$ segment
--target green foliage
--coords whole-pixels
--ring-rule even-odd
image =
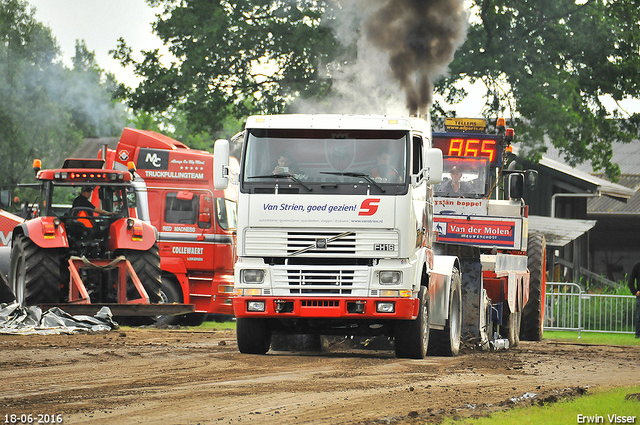
[[[83,41],[77,44],[73,70],[66,69],[58,60],[59,50],[49,28],[34,19],[34,13],[23,0],[0,0],[0,104],[0,170],[0,185],[13,186],[17,183],[33,180],[31,166],[33,158],[42,158],[44,167],[56,167],[61,165],[63,159],[73,152],[82,138],[113,135],[122,128],[123,108],[111,98],[115,83],[112,76],[105,77],[95,62],[93,53],[88,51]]]
[[[154,30],[177,59],[169,64],[163,64],[158,50],[142,52],[142,59],[134,60],[132,49],[121,38],[113,55],[124,65],[133,65],[136,74],[144,79],[136,89],[121,87],[120,94],[134,110],[141,110],[151,113],[164,113],[176,108],[186,115],[189,133],[217,133],[221,131],[228,116],[240,119],[253,112],[282,112],[290,100],[302,93],[310,93],[321,90],[326,83],[318,77],[318,64],[331,60],[330,53],[334,51],[334,40],[330,29],[319,26],[323,2],[311,1],[281,1],[263,0],[248,2],[184,0],[180,2],[156,0],[148,3],[165,7],[154,26]]]
[[[381,108],[405,96],[396,90],[391,93],[380,86],[395,83],[377,78],[390,66],[381,59],[365,67],[351,67],[370,52],[359,51],[361,37],[370,36],[369,45],[386,45],[396,64],[416,68],[406,80],[421,74],[428,65],[399,56],[404,40],[408,46],[445,45],[447,40],[428,40],[424,26],[389,44],[373,42],[370,19],[385,23],[386,11],[397,12],[406,2],[310,0],[299,1],[265,0],[238,2],[226,0],[147,0],[150,5],[163,8],[153,28],[169,49],[174,58],[162,58],[158,50],[142,51],[138,58],[122,38],[112,53],[125,66],[132,66],[143,82],[135,89],[120,86],[117,94],[135,110],[156,114],[179,113],[184,119],[180,132],[189,136],[207,134],[218,137],[228,116],[238,120],[252,113],[279,113],[288,111],[297,99],[312,99],[318,110],[335,110],[329,99],[340,84],[355,87],[355,100],[365,99],[370,108]],[[455,84],[465,80],[480,81],[486,86],[484,117],[510,116],[522,148],[519,153],[536,161],[544,151],[545,138],[559,148],[571,165],[591,160],[595,171],[604,170],[614,180],[620,173],[619,167],[611,162],[613,141],[629,142],[640,135],[640,114],[629,115],[606,107],[602,100],[607,94],[617,102],[629,97],[640,98],[640,11],[637,0],[545,0],[536,2],[517,0],[471,0],[472,17],[466,41],[458,50],[449,67],[449,76],[438,81],[435,89],[449,104],[461,101],[468,94]],[[462,3],[454,1],[432,2],[444,18]],[[431,109],[436,118],[450,114],[445,104],[435,103]],[[410,16],[392,24],[405,30],[416,20]],[[449,58],[451,46],[441,54]],[[368,80],[373,87],[360,88]]]
[[[149,130],[165,134],[185,144],[191,148],[208,151],[212,152],[214,143],[216,139],[221,138],[229,139],[237,133],[243,130],[243,120],[237,119],[230,114],[225,117],[221,124],[221,129],[216,133],[215,137],[207,131],[196,132],[191,130],[187,122],[187,118],[184,112],[171,110],[171,112],[159,113],[150,113],[143,111],[137,111],[129,121],[129,125],[142,130]],[[231,155],[240,158],[240,146],[234,146]]]
[[[537,159],[544,151],[543,143],[545,136],[564,153],[571,166],[591,159],[595,171],[604,170],[608,177],[615,178],[620,174],[619,166],[611,163],[612,151],[611,142],[629,142],[640,135],[640,114],[629,115],[610,110],[602,103],[602,96],[609,94],[617,102],[629,97],[640,98],[640,9],[636,0],[609,1],[605,0],[561,0],[529,2],[518,0],[473,0],[474,17],[465,44],[458,50],[450,68],[450,77],[439,82],[438,91],[451,99],[460,97],[452,85],[466,78],[484,83],[486,87],[484,116],[511,115],[520,141],[531,159]],[[436,110],[444,112],[442,105],[436,105]]]

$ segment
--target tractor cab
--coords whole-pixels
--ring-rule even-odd
[[[64,224],[69,246],[69,254],[91,258],[106,258],[110,256],[109,242],[111,225],[118,220],[125,219],[129,216],[128,194],[131,183],[131,173],[121,171],[101,169],[105,161],[101,159],[67,159],[61,169],[37,171],[37,179],[41,181],[41,196],[38,210],[41,217],[54,217],[53,223]],[[68,208],[60,208],[59,205],[68,205]]]

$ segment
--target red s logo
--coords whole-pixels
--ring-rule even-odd
[[[375,214],[377,212],[380,199],[367,199],[363,201],[361,205],[361,209],[358,215],[361,216],[371,216]]]

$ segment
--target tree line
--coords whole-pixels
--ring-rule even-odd
[[[483,114],[487,119],[505,115],[517,133],[522,152],[532,159],[539,158],[547,141],[559,148],[570,164],[591,161],[595,171],[602,171],[615,180],[620,170],[611,160],[611,142],[637,140],[640,130],[640,115],[609,106],[603,99],[609,96],[614,106],[626,98],[640,98],[640,10],[637,0],[543,0],[532,2],[517,0],[411,0],[266,0],[240,1],[214,0],[146,0],[160,12],[151,28],[169,49],[170,57],[163,57],[159,50],[139,51],[120,38],[111,53],[123,66],[132,68],[141,81],[137,87],[127,87],[99,67],[89,46],[79,39],[71,69],[62,64],[59,49],[51,30],[35,19],[33,10],[26,0],[0,0],[0,148],[0,185],[11,185],[28,179],[33,157],[47,158],[45,166],[57,166],[87,137],[119,136],[125,124],[163,132],[195,148],[210,149],[215,138],[233,136],[248,114],[302,112],[398,113],[406,115],[413,109],[399,79],[419,82],[410,89],[433,92],[435,100],[428,105],[436,123],[440,117],[453,115],[449,108],[469,94],[459,87],[462,81],[480,82],[484,88]],[[387,29],[384,33],[373,31],[381,21]],[[409,49],[414,56],[399,55]]]

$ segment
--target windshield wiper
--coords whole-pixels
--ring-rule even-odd
[[[269,178],[273,179],[284,178],[290,179],[299,184],[309,191],[312,191],[312,188],[308,186],[299,179],[297,178],[293,175],[285,174],[282,173],[280,174],[261,175],[257,176],[251,176],[247,177],[250,179],[263,178]]]
[[[373,179],[368,174],[359,172],[327,172],[321,171],[320,174],[326,174],[331,175],[344,176],[358,178],[364,178],[366,181],[375,186],[382,192],[384,193],[387,191],[381,186]]]

